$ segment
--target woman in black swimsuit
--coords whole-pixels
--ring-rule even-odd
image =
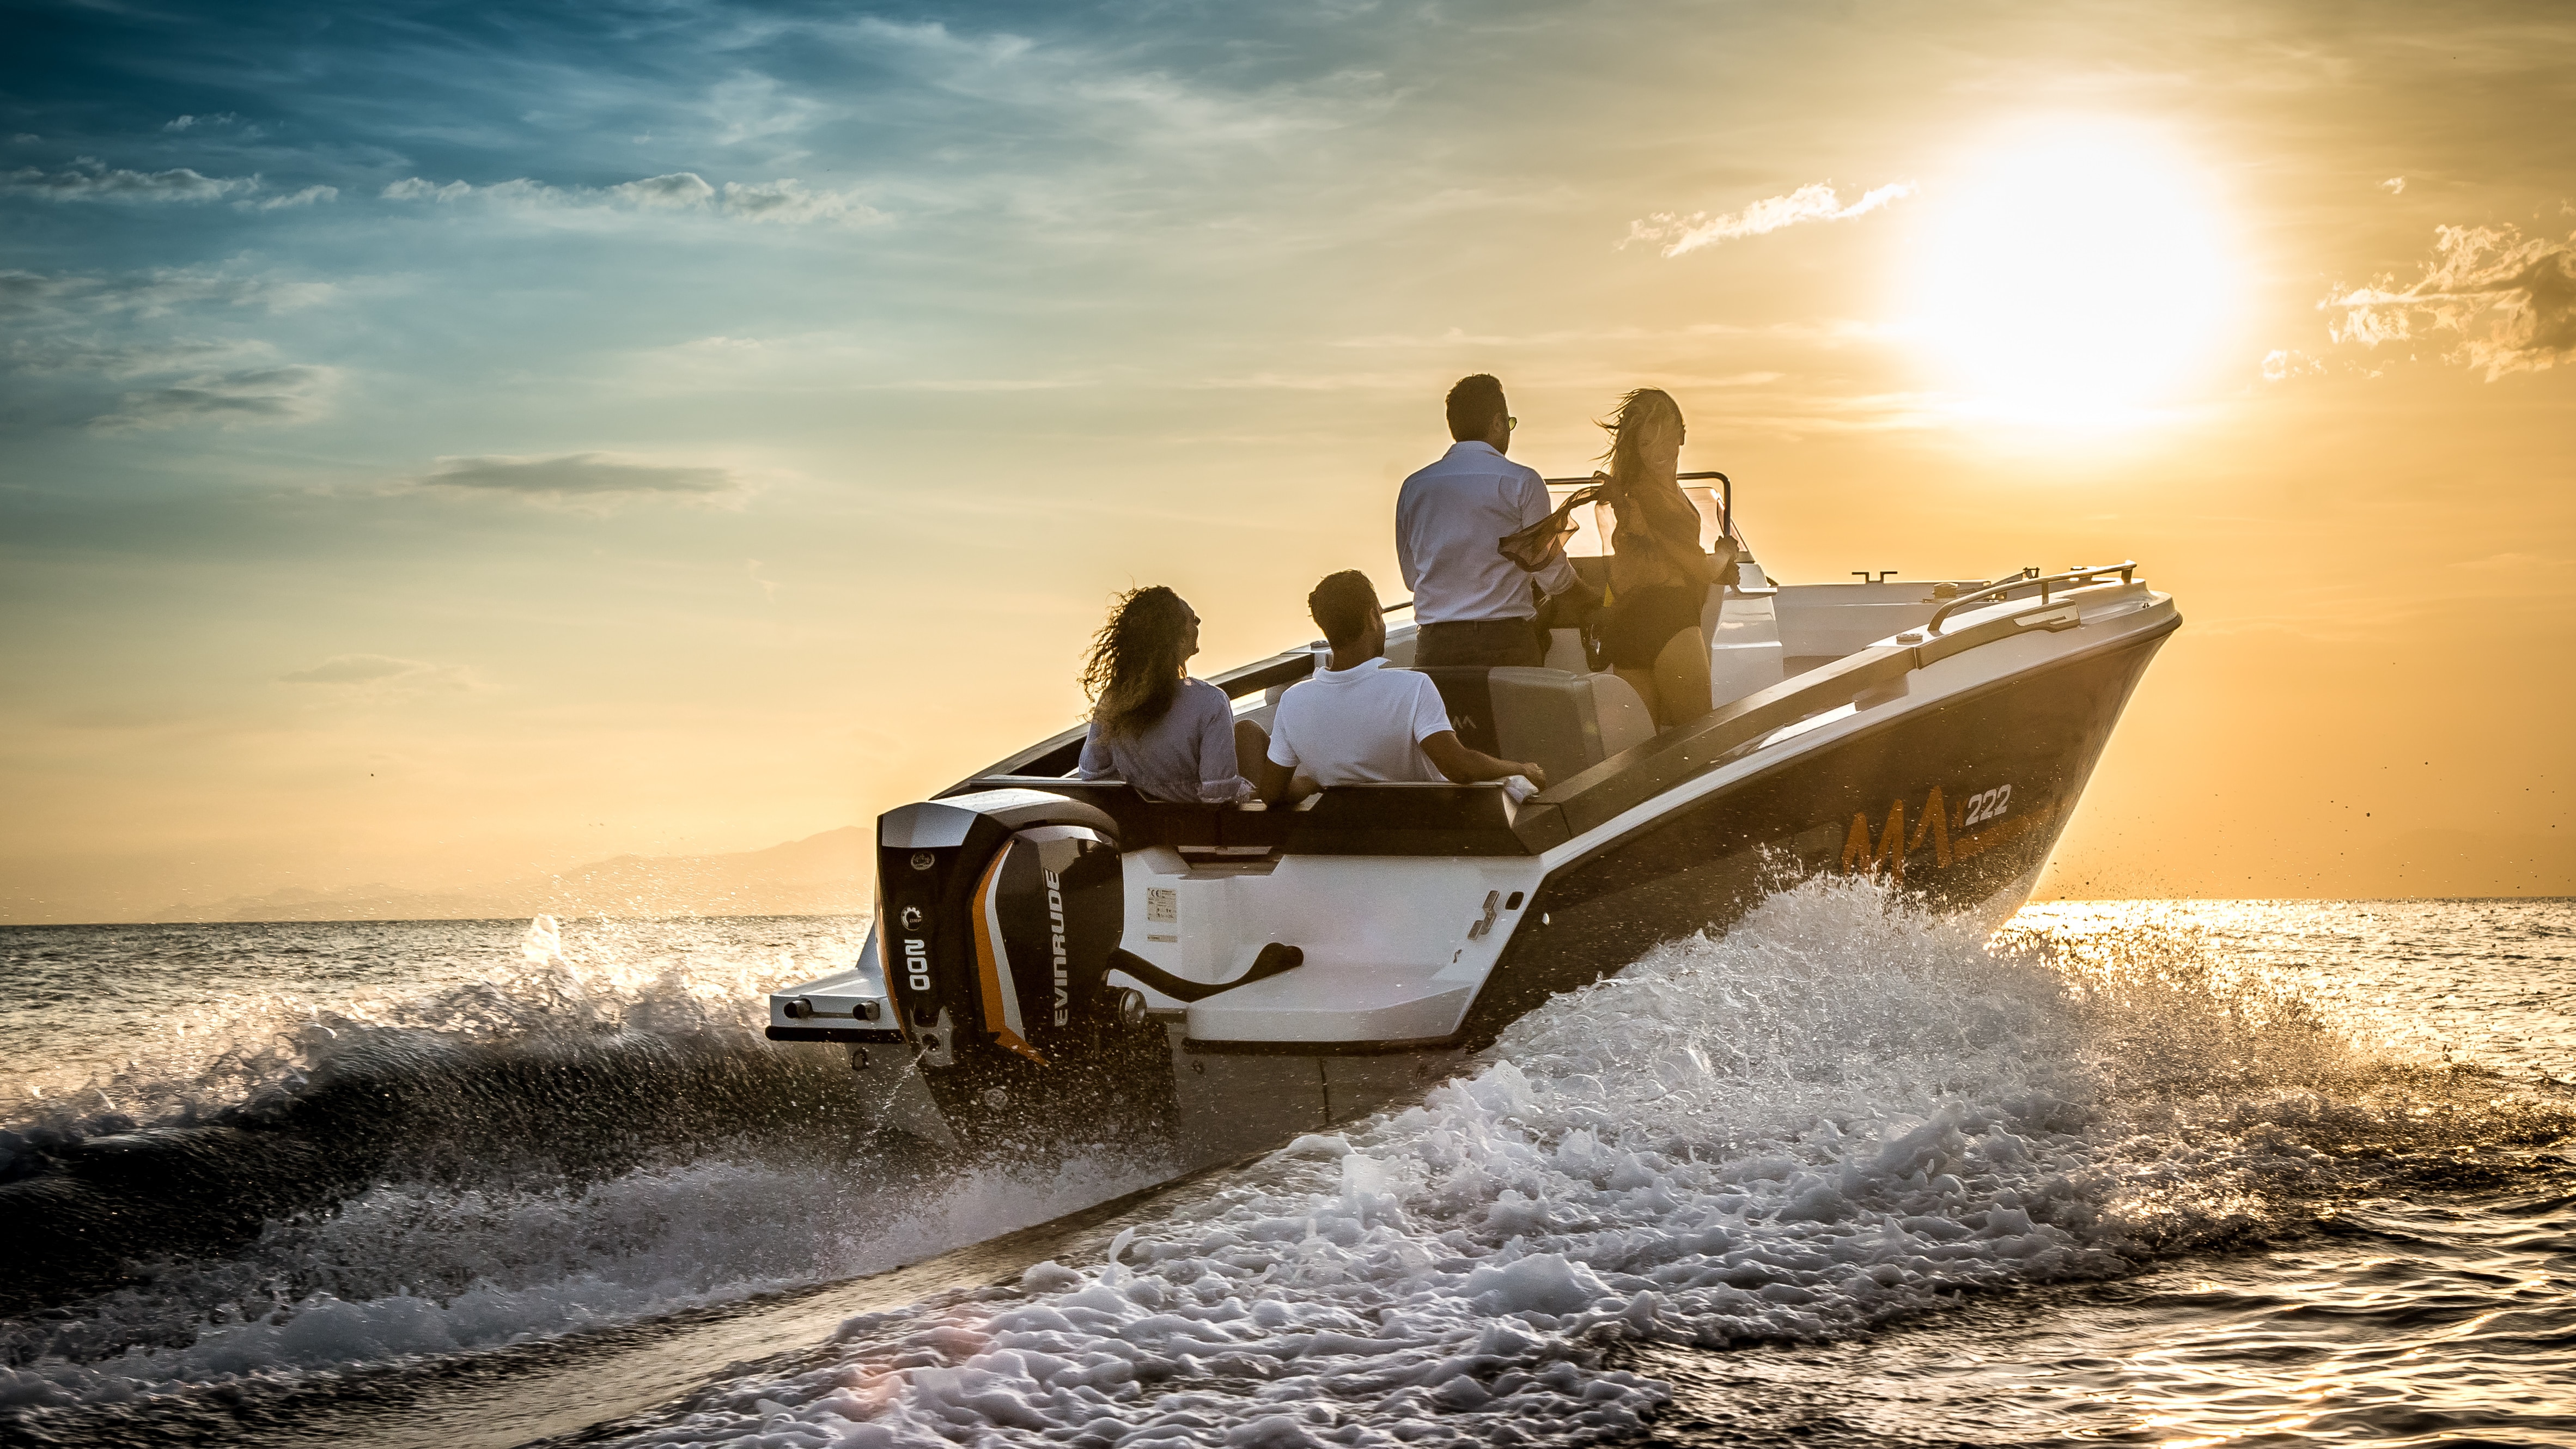
[[[1627,395],[1606,427],[1614,434],[1607,473],[1594,475],[1615,515],[1606,605],[1599,624],[1599,637],[1612,670],[1635,689],[1662,730],[1696,719],[1711,708],[1709,648],[1700,621],[1709,588],[1733,560],[1733,542],[1721,536],[1716,557],[1700,549],[1701,515],[1677,485],[1678,460],[1686,429],[1678,405],[1660,389],[1639,389]]]

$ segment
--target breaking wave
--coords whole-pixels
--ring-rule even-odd
[[[55,1075],[88,1070],[83,1087],[36,1095],[0,1136],[0,1234],[15,1258],[0,1291],[0,1413],[79,1438],[77,1421],[215,1388],[234,1395],[290,1387],[304,1374],[423,1359],[625,1324],[890,1268],[1128,1193],[1169,1173],[1161,1162],[1070,1160],[958,1168],[886,1120],[883,1082],[853,1074],[837,1052],[776,1048],[759,1037],[761,989],[845,964],[865,930],[853,920],[588,922],[571,939],[544,917],[532,925],[465,923],[115,930],[109,969],[154,959],[229,988],[173,1024],[131,1033],[105,1071],[77,1060],[88,1030],[68,1039]]]
[[[816,1126],[872,1117],[867,1088],[833,1057],[772,1050],[745,1017],[757,994],[732,960],[693,975],[665,960],[640,970],[604,942],[586,965],[567,958],[553,922],[540,919],[504,966],[387,1001],[363,992],[322,1007],[281,992],[237,992],[211,1010],[229,1026],[220,1048],[189,1049],[185,1021],[139,1053],[164,1070],[152,1077],[139,1060],[112,1080],[119,1097],[153,1104],[147,1123],[117,1110],[73,1116],[59,1103],[0,1130],[0,1237],[26,1248],[21,1267],[0,1284],[0,1311],[25,1312],[119,1286],[168,1284],[175,1266],[314,1231],[308,1220],[401,1183],[407,1192],[573,1194],[636,1172],[666,1171],[714,1151],[840,1162],[856,1144]],[[331,1272],[316,1270],[312,1287],[331,1289]],[[94,1081],[87,1095],[113,1101]]]

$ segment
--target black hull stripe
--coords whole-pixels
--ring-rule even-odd
[[[2173,626],[2167,623],[1904,713],[1666,809],[1548,871],[1467,1014],[1460,1040],[1478,1046],[1546,999],[1604,978],[1658,943],[1726,928],[1765,897],[1800,878],[1836,870],[1885,874],[1935,910],[1954,911],[1983,903],[2033,874],[2046,860],[2144,668]],[[1969,802],[2002,799],[2007,805],[1992,821],[1967,819]]]
[[[1979,703],[1999,693],[2021,689],[2053,674],[2124,650],[2156,647],[2182,623],[2178,616],[2155,629],[2110,640],[2062,656],[2036,672],[2006,676],[1942,698],[1922,711],[1905,710],[1855,731],[1834,743],[1834,753],[1881,735],[1906,728],[1921,712]],[[1550,868],[1551,877],[1660,826],[1665,811],[1622,832],[1585,847],[1576,855]],[[1722,787],[1718,793],[1728,793],[1819,757],[1791,754]],[[1657,804],[1693,786],[1730,762],[1731,758],[1712,765],[1654,797],[1621,810],[1622,815],[1641,806]]]

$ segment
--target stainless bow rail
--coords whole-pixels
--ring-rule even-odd
[[[1925,627],[1925,632],[1938,636],[1945,617],[1977,602],[2004,598],[2018,590],[2035,587],[2039,590],[2041,605],[2047,605],[2052,589],[2094,583],[2115,572],[2123,583],[2132,582],[2136,563],[2131,559],[2118,564],[2099,566],[2078,566],[2060,574],[2042,576],[2034,569],[1994,582],[1945,602],[1935,610]]]

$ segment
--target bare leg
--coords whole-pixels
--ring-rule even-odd
[[[1700,717],[1711,709],[1711,684],[1709,670],[1709,652],[1703,632],[1695,626],[1674,633],[1659,652],[1653,672],[1656,683],[1656,717],[1660,729],[1671,729]]]
[[[1611,672],[1633,689],[1648,711],[1650,719],[1655,720],[1660,730],[1662,713],[1658,705],[1657,675],[1653,670],[1614,665]]]

